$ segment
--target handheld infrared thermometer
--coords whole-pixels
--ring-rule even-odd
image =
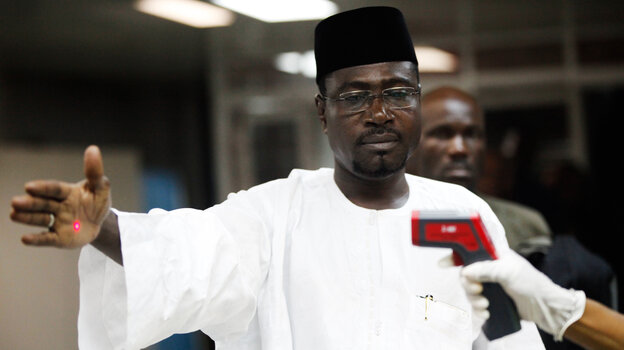
[[[467,265],[479,261],[497,259],[495,248],[478,213],[471,213],[452,211],[412,211],[412,243],[417,246],[449,248],[453,249],[453,258],[456,265]],[[483,294],[489,301],[488,309],[490,317],[483,326],[483,332],[489,340],[494,340],[515,332],[521,329],[517,308],[512,300],[497,283],[483,283]]]

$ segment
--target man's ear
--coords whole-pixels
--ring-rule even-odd
[[[327,122],[325,114],[326,108],[326,106],[325,101],[319,93],[315,97],[315,103],[317,110],[318,117],[320,121],[323,133],[327,133]]]

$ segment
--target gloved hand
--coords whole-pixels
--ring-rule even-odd
[[[553,283],[548,277],[537,270],[526,260],[511,250],[496,260],[478,262],[464,267],[461,272],[462,284],[472,305],[475,316],[486,319],[490,316],[487,310],[489,303],[486,298],[481,295],[482,289],[481,282],[494,282],[499,283],[516,304],[520,317],[525,320],[532,321],[541,329],[553,335],[556,341],[561,341],[566,329],[580,318],[584,312],[586,298],[583,291],[567,290]]]

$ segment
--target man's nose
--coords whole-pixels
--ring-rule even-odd
[[[449,141],[451,141],[449,147],[449,154],[454,156],[461,155],[467,155],[468,151],[465,138],[460,135],[456,135]]]
[[[372,115],[371,121],[377,125],[381,125],[385,124],[394,119],[393,115],[387,107],[384,102],[382,96],[373,96],[371,98],[369,111]]]

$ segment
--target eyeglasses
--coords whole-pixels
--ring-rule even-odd
[[[399,109],[408,108],[416,105],[417,101],[417,97],[420,93],[420,88],[406,87],[395,87],[386,89],[379,94],[374,94],[369,90],[365,90],[351,91],[339,94],[337,98],[333,98],[322,95],[319,96],[324,100],[334,101],[340,109],[347,113],[358,113],[369,109],[372,105],[373,100],[378,97],[382,97],[384,104],[391,109]]]

